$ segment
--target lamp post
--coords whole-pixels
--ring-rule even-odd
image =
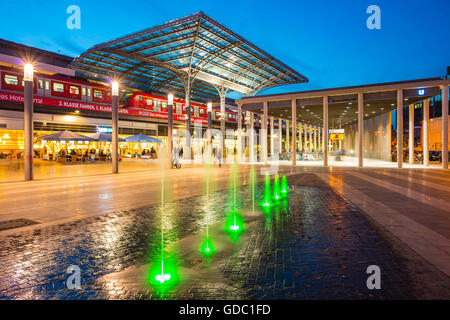
[[[207,106],[207,142],[209,146],[211,144],[212,132],[211,133],[212,127],[212,102],[210,101],[208,101]]]
[[[172,162],[173,144],[173,101],[174,95],[170,92],[169,91],[168,98],[168,161],[170,166],[171,160]]]
[[[34,72],[32,64],[28,63],[24,65],[24,159],[25,181],[33,180],[33,74]]]
[[[119,171],[118,166],[118,119],[119,97],[119,84],[117,81],[113,81],[112,84],[112,173],[116,175]]]

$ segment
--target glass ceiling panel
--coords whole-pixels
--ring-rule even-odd
[[[217,98],[217,88],[226,87],[230,91],[237,91],[244,95],[254,95],[266,87],[296,83],[307,82],[307,78],[266,53],[203,13],[199,12],[146,30],[95,46],[84,53],[72,62],[71,67],[80,72],[118,78],[131,87],[153,91],[167,91],[172,90],[183,91],[188,80],[194,81],[192,99],[203,100],[208,97]]]

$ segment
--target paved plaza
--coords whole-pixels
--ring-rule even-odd
[[[200,165],[162,172],[156,170],[23,182],[0,184],[0,226],[10,224],[12,219],[30,219],[33,224],[17,228],[5,228],[0,233],[0,297],[10,299],[419,299],[450,299],[450,222],[448,218],[450,175],[442,169],[409,169],[279,166],[279,173],[287,175],[291,190],[288,201],[265,213],[261,212],[258,201],[262,198],[264,176],[258,175],[259,186],[255,189],[257,208],[253,211],[249,182],[249,166],[241,165],[239,179],[243,186],[238,189],[239,201],[245,228],[238,239],[231,239],[223,229],[229,210],[231,166],[211,168],[208,172],[211,182],[209,197],[205,195],[206,169]],[[163,292],[146,281],[151,265],[159,260],[161,196],[161,178],[164,174],[165,187],[164,224],[167,260],[176,265],[177,285]],[[214,256],[205,259],[198,250],[205,235],[205,208],[209,208],[209,233],[216,249]],[[368,265],[378,265],[381,270],[381,290],[369,290],[366,285]],[[72,265],[79,266],[81,273],[81,289],[69,290],[66,286],[67,268]]]

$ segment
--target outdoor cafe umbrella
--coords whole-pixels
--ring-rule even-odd
[[[112,142],[112,134],[109,134],[101,132],[100,133],[96,133],[88,134],[87,136],[94,139],[95,141],[104,142]],[[118,142],[125,142],[126,140],[122,138],[120,138],[119,137]]]
[[[39,137],[38,138],[37,140],[51,141],[52,150],[54,153],[54,146],[53,142],[56,141],[78,141],[76,142],[85,141],[95,141],[93,138],[89,137],[73,132],[66,130],[55,133]]]
[[[162,141],[158,139],[141,134],[139,134],[132,136],[128,137],[125,139],[127,142],[144,143],[161,143]]]
[[[96,141],[93,138],[73,132],[66,130],[64,131],[63,131],[47,135],[39,137],[37,140],[54,141]]]

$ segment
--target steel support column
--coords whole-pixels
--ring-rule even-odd
[[[270,118],[270,153],[272,158],[274,154],[274,137],[275,139],[274,132],[274,118],[272,115]]]
[[[285,148],[286,152],[289,152],[290,148],[290,121],[288,120],[286,120],[286,141]]]
[[[226,129],[226,124],[225,120],[226,114],[226,97],[227,89],[225,88],[217,88],[218,92],[219,92],[220,102],[220,111],[221,115],[220,120],[220,129],[221,133],[220,150],[220,160],[219,158],[220,163],[223,163],[223,155],[225,147]]]
[[[261,123],[261,128],[262,132],[261,137],[262,141],[261,142],[261,149],[262,154],[263,162],[266,165],[268,162],[268,144],[267,137],[268,139],[267,132],[268,112],[268,103],[266,100],[263,104],[263,115]]]
[[[387,158],[390,163],[392,160],[392,111],[389,111],[387,115],[386,134],[386,140],[387,154]]]
[[[238,125],[237,144],[237,163],[241,163],[242,161],[242,104],[238,104],[238,112],[237,119]]]
[[[24,166],[25,180],[29,181],[33,179],[33,81],[24,80],[24,85]]]
[[[398,168],[402,168],[403,166],[403,90],[397,90],[397,164]]]
[[[249,126],[250,124],[249,139],[249,161],[251,162],[255,162],[255,138],[256,134],[254,128],[254,114],[253,112],[249,112],[250,116],[250,121]]]
[[[363,113],[363,93],[358,93],[358,144],[357,148],[358,152],[358,165],[359,167],[363,167],[363,156],[364,158],[363,149],[363,131],[364,127],[363,118],[364,114]]]
[[[186,137],[185,135],[186,143],[186,151],[184,154],[185,158],[189,161],[191,160],[191,106],[190,102],[191,86],[191,81],[189,78],[188,81],[187,85],[185,89],[185,93],[186,113],[186,131],[185,129]]]
[[[301,124],[301,131],[303,134],[303,145],[302,150],[306,152],[308,151],[307,140],[307,126],[305,124]]]
[[[427,99],[423,101],[423,119],[422,128],[423,132],[422,141],[423,152],[424,164],[425,166],[429,166],[429,147],[428,138],[429,118],[429,99]]]
[[[448,85],[444,85],[443,87],[442,85],[442,166],[444,169],[448,169],[448,114],[449,106],[448,102],[449,96]]]
[[[296,154],[297,140],[296,142],[297,133],[296,110],[296,99],[292,99],[291,103],[292,115],[292,142],[291,149],[292,147],[291,156],[292,165],[296,165]]]
[[[410,104],[409,107],[409,120],[408,118],[409,124],[409,141],[408,145],[409,149],[409,164],[414,164],[414,104]]]
[[[168,140],[167,157],[168,155],[167,161],[169,164],[170,167],[171,165],[172,158],[173,152],[173,103],[168,105]]]
[[[119,171],[118,160],[118,153],[119,155],[118,146],[118,115],[119,103],[119,99],[118,95],[112,95],[112,129],[112,173],[116,175]]]
[[[312,125],[310,125],[308,126],[309,136],[309,152],[313,153],[313,146],[312,137],[313,129]]]
[[[282,120],[280,117],[278,120],[278,128],[279,126],[278,130],[279,146],[278,145],[279,149],[279,154],[283,153],[282,152],[282,130],[283,132]]]
[[[323,159],[323,163],[326,168],[328,165],[328,96],[324,96],[326,97],[323,97],[323,130],[322,139],[323,139],[322,143]]]

